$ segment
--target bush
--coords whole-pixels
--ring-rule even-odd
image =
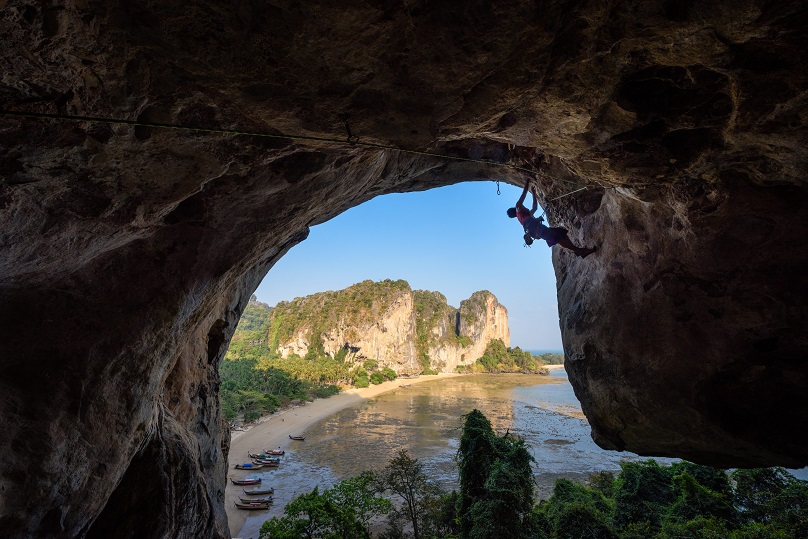
[[[384,376],[379,372],[375,372],[371,374],[370,378],[370,382],[376,385],[379,384],[383,383],[385,380]]]
[[[381,372],[381,375],[387,380],[393,380],[397,378],[397,373],[389,367],[385,367]]]
[[[354,386],[358,388],[365,388],[369,387],[370,383],[370,382],[367,376],[357,376],[354,381]]]
[[[574,503],[564,506],[562,511],[558,516],[555,537],[559,539],[617,539],[618,537],[609,524],[606,516],[598,511],[591,505],[584,503]]]
[[[338,394],[340,391],[340,387],[335,385],[329,385],[325,386],[318,386],[313,389],[311,395],[316,398],[326,398]]]
[[[377,360],[371,359],[367,359],[363,362],[363,366],[366,371],[371,372],[377,370],[379,365]]]

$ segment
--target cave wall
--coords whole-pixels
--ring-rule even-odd
[[[541,164],[540,191],[546,201],[584,185],[588,190],[547,204],[551,224],[570,228],[574,241],[598,245],[600,251],[584,260],[554,251],[567,371],[600,446],[646,454],[671,455],[719,465],[808,464],[806,387],[806,250],[805,10],[800,2],[494,2],[490,1],[332,2],[24,1],[0,1],[0,108],[334,138],[345,138],[344,118],[361,141],[502,162],[533,170]],[[517,169],[368,147],[80,122],[46,121],[0,115],[0,432],[0,527],[10,537],[228,537],[222,502],[229,435],[218,408],[218,365],[248,297],[272,265],[315,225],[376,196],[491,178],[521,186],[531,175]],[[135,507],[143,518],[124,516]]]

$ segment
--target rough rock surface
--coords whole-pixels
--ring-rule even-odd
[[[295,354],[304,358],[312,347],[320,348],[324,354],[333,357],[343,348],[349,349],[351,360],[375,359],[382,367],[390,367],[398,373],[420,373],[425,367],[420,354],[426,353],[430,369],[440,372],[455,372],[455,366],[472,364],[482,356],[491,340],[497,339],[510,346],[507,310],[489,291],[476,291],[469,299],[461,301],[459,308],[450,307],[441,292],[413,291],[405,281],[388,281],[377,283],[366,281],[343,290],[319,293],[279,304],[270,315],[268,346],[283,357]],[[275,324],[287,327],[287,334],[273,338]]]
[[[808,465],[807,340],[808,254],[805,45],[808,20],[803,2],[643,0],[612,2],[454,0],[269,2],[45,0],[0,0],[0,108],[334,138],[345,137],[344,117],[361,141],[534,167],[544,153],[539,188],[546,201],[586,184],[587,190],[548,204],[550,222],[573,229],[573,240],[599,244],[599,252],[583,261],[555,252],[561,322],[571,381],[601,446],[733,466],[749,464]],[[84,122],[56,122],[1,116],[0,121],[0,444],[0,527],[7,537],[227,537],[222,500],[228,439],[217,403],[218,365],[242,308],[267,270],[314,225],[381,194],[427,189],[463,181],[494,178],[520,185],[531,176],[523,170],[369,147]]]

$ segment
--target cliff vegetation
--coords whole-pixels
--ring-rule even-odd
[[[445,296],[439,292],[415,290],[404,280],[374,282],[367,280],[342,290],[321,292],[270,307],[253,296],[245,309],[221,366],[221,398],[224,416],[229,422],[241,417],[248,422],[295,400],[306,400],[335,394],[343,386],[365,387],[394,379],[400,374],[436,374],[441,371],[506,373],[510,372],[541,373],[544,358],[508,346],[507,312],[489,291],[476,292],[457,309],[449,305]]]

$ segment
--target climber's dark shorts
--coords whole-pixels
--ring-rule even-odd
[[[562,227],[547,227],[541,224],[538,219],[531,219],[526,223],[525,228],[528,233],[535,239],[544,239],[550,247],[555,245],[568,234],[568,230]]]

